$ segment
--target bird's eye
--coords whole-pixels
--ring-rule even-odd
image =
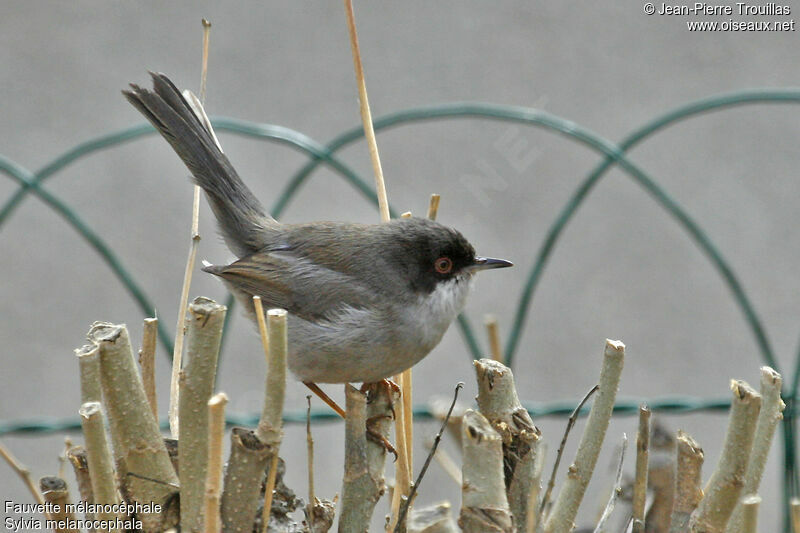
[[[453,265],[452,260],[448,257],[441,257],[436,260],[434,264],[436,272],[440,274],[447,274],[451,272]]]

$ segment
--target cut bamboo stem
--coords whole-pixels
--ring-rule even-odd
[[[483,415],[470,409],[463,416],[463,465],[462,506],[458,523],[465,533],[510,533],[515,531],[512,515],[508,503],[503,476],[503,458],[502,439]]]
[[[36,486],[29,469],[14,457],[4,443],[0,442],[0,455],[18,476],[26,487],[36,503],[42,505],[45,503],[41,493]]]
[[[88,334],[89,338],[100,347],[101,380],[104,405],[108,415],[114,455],[125,499],[145,505],[159,504],[164,512],[141,515],[144,531],[160,531],[173,526],[174,517],[168,513],[168,505],[177,491],[178,479],[173,468],[157,423],[150,409],[136,365],[127,330],[124,325],[116,325],[105,323],[95,323]],[[140,452],[147,449],[146,455]]]
[[[535,465],[542,434],[534,424],[528,412],[520,403],[511,369],[499,362],[491,359],[482,359],[474,362],[478,386],[477,404],[481,413],[501,437],[504,460],[504,476],[507,489],[507,499],[518,531],[527,531],[527,522],[529,495],[533,489]]]
[[[158,414],[157,397],[155,379],[155,356],[157,344],[158,324],[158,318],[145,318],[143,325],[143,335],[142,346],[139,352],[139,363],[141,368],[142,380],[147,399],[155,418],[158,419]]]
[[[53,511],[48,518],[53,522],[53,530],[57,533],[81,533],[78,528],[70,526],[75,524],[75,518],[74,513],[68,511],[68,505],[71,504],[71,500],[66,482],[58,477],[53,476],[41,478],[39,484],[40,489],[45,501]]]
[[[681,533],[687,531],[690,516],[698,506],[703,497],[701,471],[704,458],[704,452],[694,439],[687,433],[679,430],[677,438],[677,456],[675,482],[674,499],[670,529],[670,533]]]
[[[121,502],[121,498],[117,488],[114,467],[106,435],[106,430],[100,402],[88,402],[81,405],[79,412],[86,445],[88,466],[94,500],[94,503],[101,505],[115,505]],[[115,513],[101,511],[96,517],[101,520],[113,521],[119,516]],[[119,529],[113,528],[110,532],[115,532]]]
[[[636,443],[637,452],[635,470],[635,479],[633,487],[632,504],[632,533],[645,533],[645,509],[649,460],[649,448],[651,428],[650,423],[651,415],[651,411],[646,404],[642,404],[639,409],[639,422]]]
[[[782,413],[785,407],[780,395],[782,384],[781,375],[771,368],[766,366],[761,368],[761,376],[760,393],[762,397],[762,405],[759,414],[752,446],[752,450],[745,475],[741,494],[753,495],[758,493],[764,470],[777,426],[783,418]],[[743,506],[741,501],[735,509],[727,527],[726,531],[733,533],[741,533],[743,529]]]
[[[78,359],[80,376],[81,403],[94,402],[98,402],[102,401],[99,349],[96,344],[87,344],[75,350],[75,354]]]
[[[689,528],[692,533],[699,532],[716,533],[723,532],[741,495],[742,481],[748,465],[756,425],[761,404],[761,396],[743,381],[731,380],[731,386],[733,397],[728,429],[722,454],[718,464],[706,487],[704,497],[690,519]]]
[[[604,355],[604,359],[599,381],[599,388],[591,409],[584,432],[577,451],[574,463],[570,466],[567,478],[556,500],[553,508],[546,522],[544,532],[549,533],[567,533],[572,530],[574,521],[595,466],[612,413],[624,360],[624,343],[617,341],[607,340]]]
[[[223,468],[223,442],[225,430],[225,408],[229,397],[221,392],[214,395],[207,403],[208,413],[208,461],[205,484],[204,511],[204,533],[218,533],[221,527],[220,514]]]
[[[200,531],[203,527],[203,514],[208,461],[208,402],[213,394],[221,338],[227,308],[205,297],[197,297],[188,307],[186,330],[186,356],[181,372],[179,402],[179,422],[182,429],[178,450],[178,462],[180,466],[180,479],[181,493],[180,502],[182,531]]]

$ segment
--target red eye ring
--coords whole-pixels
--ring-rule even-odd
[[[435,269],[437,273],[442,274],[447,274],[451,272],[453,265],[452,260],[448,257],[444,256],[437,259],[434,264]]]

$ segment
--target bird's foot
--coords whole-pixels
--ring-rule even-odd
[[[393,421],[396,417],[394,406],[394,397],[393,392],[402,395],[401,388],[396,383],[389,379],[385,379],[374,383],[374,385],[384,387],[388,401],[388,407],[392,414],[391,418]],[[373,383],[364,383],[360,389],[362,393],[371,394],[371,387]]]
[[[391,443],[375,426],[379,421],[391,418],[387,415],[376,415],[378,416],[371,417],[366,420],[366,435],[367,439],[383,447],[386,452],[391,452],[394,456],[394,461],[396,462],[398,458],[398,453]]]

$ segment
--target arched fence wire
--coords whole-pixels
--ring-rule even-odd
[[[466,118],[513,122],[536,127],[564,136],[602,155],[604,159],[580,183],[551,224],[542,242],[519,299],[505,349],[506,364],[512,366],[539,281],[562,233],[594,187],[613,166],[618,167],[670,214],[707,257],[728,288],[756,342],[761,360],[785,376],[782,397],[787,404],[782,425],[783,464],[784,523],[788,524],[788,501],[799,494],[796,433],[797,398],[800,381],[800,345],[790,374],[781,370],[759,316],[733,270],[712,240],[692,217],[648,173],[626,158],[626,152],[660,131],[678,122],[703,114],[746,105],[800,103],[800,89],[757,89],[724,94],[692,102],[655,118],[634,131],[616,144],[573,122],[540,110],[522,107],[481,103],[456,103],[404,110],[374,119],[375,131],[424,121]],[[154,316],[154,308],[146,292],[110,246],[65,202],[45,188],[44,183],[75,161],[102,150],[155,133],[150,124],[141,124],[84,142],[60,155],[34,173],[7,157],[0,155],[0,170],[19,184],[19,188],[0,208],[0,229],[29,193],[36,196],[65,219],[94,249],[117,277],[146,316]],[[216,130],[282,143],[307,155],[310,160],[288,180],[270,211],[277,219],[318,166],[324,164],[377,206],[377,198],[371,185],[337,157],[338,150],[363,138],[361,126],[346,130],[325,145],[290,128],[226,118],[216,118],[212,120]],[[21,420],[0,421],[0,434],[46,433],[81,429],[78,419],[37,418]],[[677,397],[646,400],[653,410],[672,413],[723,410],[730,408],[729,400],[705,398]],[[469,353],[476,359],[485,353],[480,347],[468,317],[460,315],[458,325]],[[527,405],[533,416],[567,416],[575,406],[559,402]],[[635,414],[641,400],[619,401],[615,409],[616,414]],[[158,337],[168,353],[172,353],[172,335],[160,320]],[[285,413],[286,423],[305,422],[304,411]],[[254,425],[256,417],[230,417],[229,423]],[[323,410],[314,410],[313,419],[330,419],[337,415]],[[432,416],[427,406],[417,406],[414,415],[424,418]],[[227,305],[233,307],[233,299],[229,298]]]

